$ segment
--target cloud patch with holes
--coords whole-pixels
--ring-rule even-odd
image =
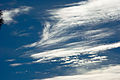
[[[9,10],[3,10],[3,14],[2,17],[4,21],[5,24],[9,24],[16,21],[13,19],[14,17],[20,15],[18,14],[23,14],[27,12],[32,9],[31,7],[27,6],[21,6],[21,7]]]

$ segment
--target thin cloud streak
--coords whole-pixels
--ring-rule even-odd
[[[9,65],[12,67],[16,67],[17,66],[24,65],[21,63],[14,63]]]

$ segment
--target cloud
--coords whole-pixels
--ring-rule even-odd
[[[31,34],[25,31],[26,30],[20,31],[16,31],[18,30],[14,31],[13,30],[12,35],[19,37],[25,37],[30,35]]]
[[[22,65],[22,63],[13,63],[15,64],[10,64],[10,66],[14,67]]]
[[[15,61],[15,59],[7,59],[6,62],[11,62]]]
[[[118,0],[114,0],[114,2],[111,0],[86,0],[88,1],[80,2],[76,5],[76,3],[71,4],[67,7],[60,8],[58,9],[48,10],[47,13],[52,15],[48,18],[52,20],[51,22],[46,20],[44,23],[44,27],[41,37],[41,39],[36,42],[24,46],[24,48],[34,47],[34,48],[31,52],[30,56],[33,58],[37,58],[38,60],[32,62],[45,62],[56,61],[60,61],[64,60],[64,63],[74,63],[80,64],[93,63],[103,62],[101,61],[107,60],[107,56],[97,56],[97,55],[88,59],[80,59],[76,57],[73,59],[72,59],[69,57],[80,56],[81,54],[85,55],[88,54],[92,56],[101,52],[101,53],[111,49],[118,48],[120,47],[120,42],[118,41],[115,42],[116,38],[113,36],[117,35],[115,31],[119,32],[120,28],[116,26],[111,24],[109,27],[108,25],[100,26],[103,25],[105,23],[113,22],[120,19],[120,1]],[[54,58],[62,58],[58,60],[57,60]],[[113,42],[107,42],[111,40]],[[28,54],[30,53],[29,51]]]
[[[68,32],[74,27],[79,26],[79,27],[84,25],[85,26],[89,25],[93,25],[107,22],[117,20],[119,19],[120,12],[119,5],[120,1],[119,0],[115,0],[114,2],[111,0],[88,0],[88,2],[87,0],[85,4],[84,2],[82,6],[80,3],[82,2],[79,3],[81,5],[67,7],[53,10],[48,10],[49,14],[54,15],[50,17],[53,21],[56,20],[58,21],[56,23],[46,22],[45,23],[45,27],[43,31],[42,40],[37,44],[36,45],[36,46],[40,45],[49,44],[53,44],[54,42],[57,43],[62,41],[62,42],[67,40],[71,38],[77,37],[79,37],[75,35],[81,34],[80,33],[76,31],[74,34],[71,32],[73,34],[68,35],[67,32]],[[104,34],[102,34],[99,36],[104,36]],[[68,36],[65,36],[66,34]],[[110,34],[109,32],[108,35]],[[64,36],[62,36],[63,34]],[[62,39],[63,38],[65,39]]]
[[[96,70],[91,71],[87,73],[79,75],[75,75],[65,76],[59,76],[51,78],[45,79],[41,79],[44,80],[119,80],[120,79],[119,75],[120,77],[120,65],[115,65],[117,66],[111,66],[103,68]],[[35,80],[41,80],[39,79],[32,79]]]
[[[77,63],[79,65],[86,65],[84,64],[88,63],[86,64],[91,63],[101,62],[108,59],[107,58],[106,56],[94,56],[93,58],[89,59],[78,59],[77,57],[72,59],[67,57],[80,55],[83,54],[81,55],[89,54],[93,54],[91,55],[98,53],[98,52],[107,50],[120,47],[120,42],[117,43],[105,45],[102,45],[91,48],[86,48],[88,47],[85,48],[81,47],[77,48],[79,47],[75,48],[77,47],[71,49],[67,48],[59,49],[52,50],[39,53],[33,54],[32,53],[31,57],[39,59],[40,60],[34,61],[37,62],[41,62],[46,60],[51,61],[53,61],[50,59],[53,59],[57,57],[62,57],[64,58],[60,60],[62,61],[65,61],[65,63]],[[66,57],[67,59],[68,60],[65,59]],[[75,65],[73,64],[72,64],[73,66]]]
[[[21,7],[9,10],[4,10],[3,13],[2,17],[3,19],[5,24],[10,24],[11,22],[15,22],[13,18],[18,15],[21,14],[22,14],[29,11],[29,10],[32,8],[27,6],[23,6]]]

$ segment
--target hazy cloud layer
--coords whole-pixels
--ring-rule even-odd
[[[45,80],[119,80],[120,78],[120,65],[116,65],[118,66],[111,66],[104,68],[96,70],[91,71],[82,75],[78,75],[64,76],[60,76],[46,79],[42,79]],[[33,79],[36,80],[40,80],[38,79]]]

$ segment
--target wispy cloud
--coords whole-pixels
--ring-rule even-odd
[[[29,11],[29,10],[32,8],[27,6],[23,6],[21,7],[9,10],[5,10],[3,11],[3,15],[2,16],[5,24],[8,24],[12,22],[16,22],[15,21],[13,18],[16,16],[20,14],[22,14]]]
[[[81,33],[79,32],[80,30],[73,33],[72,31],[71,34],[70,34],[70,30],[74,27],[78,27],[77,26],[81,27],[86,25],[87,26],[103,23],[116,20],[119,19],[120,12],[119,5],[120,1],[116,0],[114,2],[111,0],[88,0],[88,2],[87,0],[85,4],[84,2],[82,6],[80,3],[80,5],[68,7],[67,8],[63,8],[52,10],[47,11],[54,16],[49,17],[54,21],[54,20],[58,20],[57,21],[56,23],[47,22],[45,23],[45,27],[43,31],[42,40],[38,42],[40,43],[37,45],[47,44],[49,43],[49,41],[54,43],[54,41],[57,42],[59,42],[63,40],[58,40],[62,37],[64,37],[65,40],[62,41],[68,40],[69,37],[72,37],[79,34],[80,35]],[[69,36],[68,33],[69,32],[70,35]],[[102,35],[105,33],[101,34]],[[77,35],[76,37],[78,37]],[[50,44],[52,44],[51,42]],[[63,35],[65,36],[62,36]],[[56,40],[58,41],[55,41]]]
[[[111,49],[120,47],[120,42],[113,43],[109,44],[103,43],[109,37],[116,34],[115,30],[109,28],[109,26],[102,28],[95,26],[97,25],[106,23],[111,21],[118,20],[120,17],[119,18],[120,12],[120,4],[119,6],[120,1],[119,0],[115,0],[114,2],[111,0],[90,0],[82,2],[81,2],[76,5],[69,5],[69,7],[61,8],[60,9],[48,10],[49,14],[51,14],[50,19],[54,21],[52,22],[46,21],[44,24],[44,26],[43,33],[41,37],[42,39],[39,41],[29,45],[25,45],[24,47],[36,47],[37,50],[40,48],[41,49],[39,53],[34,53],[35,52],[37,52],[34,49],[32,54],[31,57],[35,58],[39,59],[38,60],[34,62],[40,62],[53,59],[57,57],[62,57],[64,58],[77,55],[84,54],[96,54],[101,51],[105,51]],[[98,61],[92,61],[97,57],[95,57],[89,60],[93,62],[101,62],[102,60],[106,60],[107,57],[101,56],[100,60]],[[69,60],[66,62],[70,62],[73,60]],[[78,63],[77,59],[73,59],[77,61]],[[114,27],[116,26],[111,26]]]
[[[19,37],[25,37],[30,35],[30,33],[27,33],[25,30],[21,31],[16,31],[18,30],[14,31],[13,30],[12,35]]]
[[[31,52],[30,57],[35,58],[35,62],[34,60],[33,63],[41,62],[39,63],[47,62],[51,62],[62,61],[61,65],[62,64],[67,64],[67,66],[79,66],[83,65],[104,62],[102,61],[108,60],[107,57],[108,56],[99,56],[96,54],[104,52],[111,49],[118,48],[120,47],[120,42],[118,41],[113,41],[113,39],[117,39],[113,36],[117,35],[115,31],[119,32],[120,31],[120,27],[118,27],[114,25],[111,24],[110,26],[106,25],[103,24],[118,20],[120,19],[120,1],[118,0],[114,0],[114,2],[111,0],[88,0],[86,1],[77,3],[71,4],[67,7],[51,10],[48,10],[47,13],[52,15],[48,18],[52,20],[53,21],[45,21],[44,23],[44,27],[41,37],[41,39],[36,42],[32,43],[34,44],[25,45],[24,48],[34,47],[33,51],[32,49]],[[76,56],[81,56],[81,54],[84,55],[88,54],[91,56],[86,56],[90,58],[82,58],[80,59]],[[108,42],[110,40],[113,42]],[[59,60],[57,59],[55,58],[59,58]],[[103,26],[100,25],[102,24]]]

